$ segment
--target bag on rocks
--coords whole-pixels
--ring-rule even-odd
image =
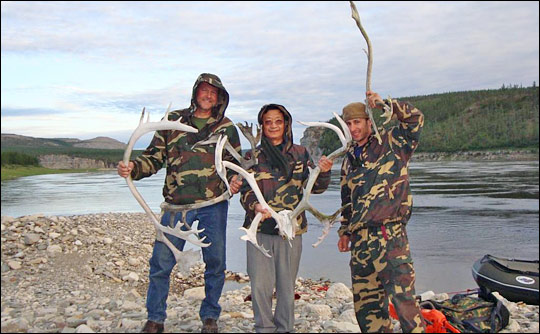
[[[498,332],[507,326],[509,322],[510,314],[505,305],[492,294],[489,294],[486,299],[476,297],[465,294],[458,294],[450,299],[440,302],[432,300],[421,303],[421,308],[431,308],[431,305],[443,313],[450,324],[462,333],[493,333]]]

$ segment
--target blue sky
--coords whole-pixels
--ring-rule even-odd
[[[151,113],[150,119],[158,121],[170,102],[174,110],[189,106],[193,83],[200,73],[209,72],[219,75],[232,98],[225,114],[235,122],[256,122],[256,115],[264,103],[284,104],[297,121],[326,121],[350,102],[363,100],[365,95],[367,62],[365,41],[352,18],[349,2],[33,2],[1,1],[1,132],[44,138],[65,137],[85,139],[106,135],[126,143],[137,124],[143,106]],[[357,1],[356,5],[373,47],[372,89],[384,96],[401,97],[477,89],[496,89],[509,84],[528,86],[539,83],[539,2],[377,2]],[[294,123],[295,142],[299,142],[305,127]],[[152,135],[147,135],[135,147],[145,147]],[[429,110],[424,111],[429,122]]]

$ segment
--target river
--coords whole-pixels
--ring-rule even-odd
[[[535,161],[521,161],[499,162],[492,161],[470,162],[457,161],[453,162],[412,162],[410,169],[414,208],[408,227],[410,245],[417,277],[416,291],[454,292],[477,287],[471,275],[471,267],[474,261],[486,254],[519,259],[539,259],[539,164]],[[95,173],[55,174],[25,177],[1,182],[1,214],[15,217],[40,213],[46,215],[72,215],[115,212],[143,212],[122,179],[113,171]],[[335,226],[323,243],[316,248],[311,247],[323,229],[316,219],[308,214],[310,224],[308,233],[304,234],[303,251],[299,276],[314,279],[324,278],[350,285],[349,253],[338,253],[336,245],[338,239]],[[227,244],[227,265],[229,270],[246,272],[245,243],[239,239],[243,232],[237,230],[243,223],[244,212],[236,195],[230,202]],[[332,174],[332,181],[328,191],[319,195],[312,195],[311,202],[325,213],[334,212],[340,204],[339,181],[339,172],[336,168]],[[164,171],[160,171],[157,175],[134,183],[153,210],[159,211]],[[149,221],[148,228],[154,228]]]

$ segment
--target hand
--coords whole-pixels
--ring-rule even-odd
[[[333,160],[328,159],[327,157],[323,155],[320,159],[318,165],[322,173],[323,172],[328,172],[331,168],[333,164]]]
[[[339,239],[338,244],[338,250],[341,252],[345,252],[350,251],[350,236],[346,235],[342,235]]]
[[[243,183],[241,177],[237,175],[234,175],[231,180],[230,184],[230,190],[233,195],[239,192],[240,189]]]
[[[372,109],[376,108],[381,109],[383,108],[385,104],[383,99],[382,99],[378,93],[370,91],[368,91],[367,90],[366,95],[368,102],[370,108]]]
[[[117,166],[117,171],[118,175],[124,178],[127,178],[130,174],[134,167],[134,163],[130,161],[128,164],[128,166],[127,168],[123,161],[120,161]]]
[[[255,214],[262,213],[262,217],[261,221],[265,220],[266,219],[271,218],[271,214],[268,210],[263,208],[263,206],[259,203],[258,202],[255,206]]]

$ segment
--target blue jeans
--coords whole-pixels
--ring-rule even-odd
[[[202,302],[199,313],[201,320],[209,318],[218,319],[222,308],[218,303],[224,285],[226,264],[226,231],[228,207],[228,201],[223,201],[207,207],[191,210],[187,214],[187,223],[191,226],[194,221],[199,220],[198,229],[205,229],[198,235],[202,237],[206,236],[205,243],[211,242],[210,246],[202,248],[203,260],[206,265],[204,274],[205,286],[205,298]],[[150,262],[149,285],[146,304],[148,315],[148,320],[163,324],[166,317],[167,300],[170,282],[170,275],[176,263],[174,255],[165,244],[156,240]],[[165,233],[165,235],[179,250],[183,250],[186,241]],[[169,226],[171,212],[164,212],[160,223],[165,226]],[[181,218],[183,213],[177,213],[174,218],[174,226]]]

